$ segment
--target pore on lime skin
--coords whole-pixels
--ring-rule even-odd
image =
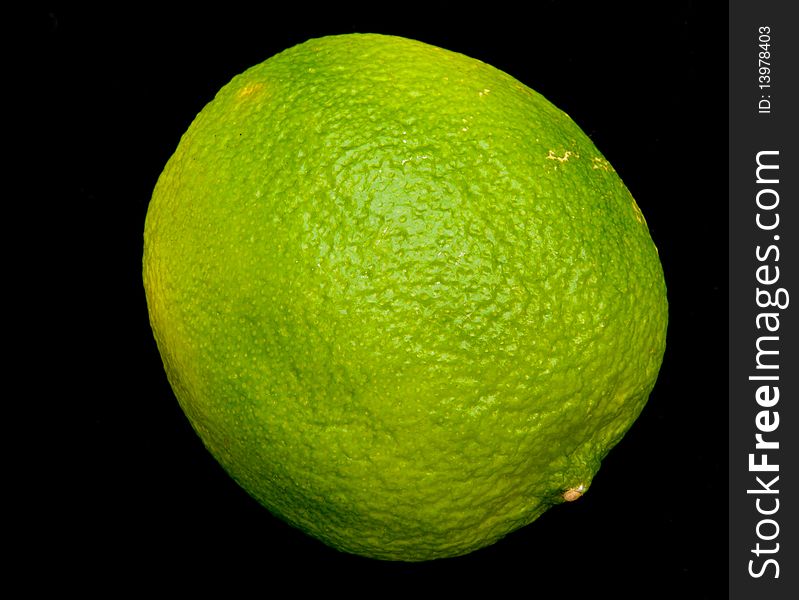
[[[601,461],[638,417],[656,380],[665,345],[667,305],[663,273],[643,215],[613,168],[568,116],[514,78],[480,61],[412,40],[383,35],[345,35],[315,39],[285,51],[235,77],[195,118],[156,184],[145,227],[144,280],[153,331],[176,397],[204,444],[236,481],[271,512],[337,549],[379,559],[417,561],[464,554],[490,544],[536,518],[555,503],[577,499],[587,491]]]

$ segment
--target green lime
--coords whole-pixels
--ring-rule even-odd
[[[667,303],[662,267],[642,213],[614,169],[567,114],[512,77],[480,61],[419,42],[392,36],[357,34],[314,39],[287,50],[233,78],[196,117],[160,176],[149,208],[144,235],[144,281],[153,331],[175,396],[203,443],[237,482],[272,513],[337,549],[374,558],[413,561],[466,554],[533,521],[552,505],[579,497],[589,486],[603,458],[639,416],[656,381],[665,346]]]

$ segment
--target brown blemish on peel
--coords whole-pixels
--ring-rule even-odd
[[[579,485],[569,489],[563,493],[563,497],[566,502],[571,502],[576,500],[582,496],[586,489],[584,484],[579,484]]]

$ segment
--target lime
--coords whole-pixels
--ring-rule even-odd
[[[386,35],[354,34],[314,39],[287,50],[233,78],[195,118],[157,182],[145,222],[143,273],[151,324],[172,387],[185,414],[208,449],[237,482],[272,513],[337,549],[380,559],[415,561],[465,554],[492,543],[533,520],[554,504],[576,499],[587,490],[604,457],[639,416],[656,381],[665,346],[667,303],[662,267],[641,211],[616,172],[579,127],[562,111],[512,77],[480,61],[416,41]]]

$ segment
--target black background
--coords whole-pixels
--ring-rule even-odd
[[[536,2],[529,11],[498,4],[393,4],[390,9],[299,6],[239,10],[219,5],[207,9],[142,11],[131,8],[80,10],[52,5],[38,13],[28,55],[34,58],[31,101],[39,108],[34,126],[45,170],[32,182],[42,200],[28,207],[39,220],[38,235],[53,247],[39,263],[36,278],[51,294],[45,360],[54,368],[32,386],[44,391],[57,379],[58,394],[42,393],[42,411],[57,431],[34,469],[24,469],[36,491],[30,505],[47,519],[32,519],[22,556],[26,563],[54,565],[60,581],[82,586],[204,582],[212,578],[252,585],[266,596],[288,583],[293,589],[370,590],[377,595],[401,585],[425,591],[435,584],[449,590],[518,585],[520,595],[584,596],[607,592],[622,597],[727,597],[727,207],[727,5],[714,14],[701,12],[695,2],[647,3]],[[588,494],[576,502],[558,507],[493,546],[464,557],[416,564],[382,562],[337,553],[277,520],[240,490],[210,457],[182,415],[167,382],[150,330],[140,273],[144,217],[155,180],[194,116],[233,75],[296,43],[327,34],[368,31],[406,36],[470,55],[498,67],[545,95],[578,122],[624,179],[645,214],[664,266],[670,299],[669,342],[659,381],[641,418],[606,459]]]

